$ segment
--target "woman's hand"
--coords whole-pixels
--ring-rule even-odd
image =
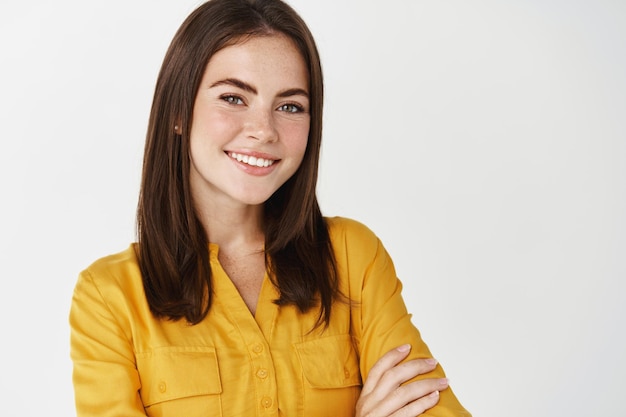
[[[416,381],[402,386],[401,384],[418,375],[427,373],[435,369],[437,363],[436,359],[417,359],[398,364],[402,359],[406,358],[411,349],[410,345],[403,345],[388,352],[377,361],[372,368],[364,384],[356,406],[356,417],[414,417],[433,407],[439,400],[439,391],[448,388],[448,380],[444,378],[433,378]]]

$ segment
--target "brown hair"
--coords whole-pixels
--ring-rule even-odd
[[[189,185],[189,140],[194,100],[207,63],[217,51],[251,36],[265,36],[281,32],[292,40],[304,58],[309,74],[310,114],[310,128],[306,151],[301,165],[293,176],[269,198],[264,207],[265,257],[273,281],[280,291],[279,305],[294,304],[303,312],[319,304],[318,324],[329,324],[332,301],[338,296],[337,272],[327,227],[321,214],[315,194],[322,132],[323,80],[319,57],[314,40],[305,23],[291,7],[279,0],[210,0],[193,11],[177,31],[166,54],[158,77],[150,116],[144,155],[143,170],[137,215],[138,257],[148,303],[153,314],[157,317],[175,320],[183,318],[195,325],[208,314],[212,299],[211,274],[208,253],[208,237],[195,212]]]

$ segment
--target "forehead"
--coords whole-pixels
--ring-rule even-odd
[[[232,77],[241,78],[245,81],[254,81],[249,78],[268,77],[288,83],[294,83],[303,89],[308,86],[309,75],[305,60],[293,41],[288,37],[282,34],[267,35],[242,38],[216,52],[210,59],[205,69],[204,79],[208,81],[223,77]]]

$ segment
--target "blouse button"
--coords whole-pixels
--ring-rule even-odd
[[[268,408],[269,408],[272,406],[273,402],[271,398],[269,397],[265,397],[262,399],[262,403],[263,407]]]
[[[258,354],[259,352],[260,354],[263,350],[263,346],[261,344],[257,344],[253,347],[253,351]]]
[[[158,386],[158,390],[162,393],[165,393],[166,391],[166,383],[163,381],[161,381]]]
[[[350,373],[348,369],[346,368],[344,368],[344,375],[346,379],[350,377]]]
[[[258,378],[265,379],[268,375],[268,374],[267,370],[263,369],[259,369],[256,374]]]

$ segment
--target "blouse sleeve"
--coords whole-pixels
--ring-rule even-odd
[[[112,417],[116,416],[135,417],[142,417],[146,416],[139,394],[140,382],[135,363],[132,345],[128,334],[113,315],[93,277],[89,271],[81,273],[75,287],[70,310],[70,352],[73,363],[73,379],[77,417]]]
[[[402,285],[396,274],[393,262],[379,239],[366,227],[353,221],[347,226],[345,238],[345,249],[350,279],[350,297],[355,303],[353,309],[353,333],[360,358],[360,370],[364,382],[369,372],[378,359],[391,349],[407,343],[411,345],[411,352],[406,360],[433,357],[428,347],[422,339],[418,330],[412,323],[401,294]],[[440,392],[439,404],[421,415],[436,417],[471,417],[457,399],[450,387]],[[436,369],[424,375],[420,375],[412,380],[446,377],[442,367],[438,364]]]

